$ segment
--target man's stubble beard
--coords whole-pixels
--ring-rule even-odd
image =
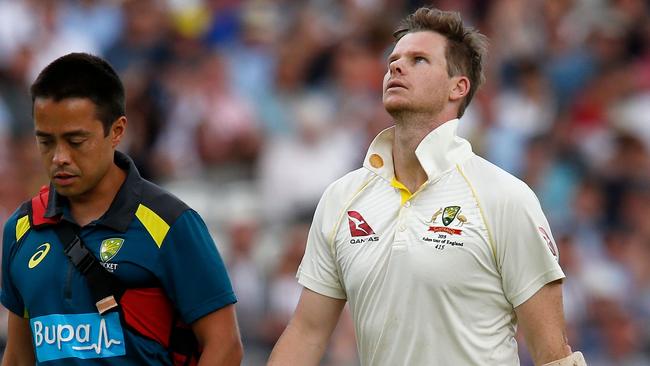
[[[429,109],[425,107],[417,108],[417,106],[405,105],[401,105],[389,107],[385,105],[384,107],[387,112],[393,119],[396,125],[402,126],[427,125],[442,111],[442,105],[429,105]]]

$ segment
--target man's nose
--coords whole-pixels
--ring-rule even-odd
[[[55,148],[53,157],[52,158],[52,162],[57,165],[65,165],[70,163],[70,154],[69,149],[64,145],[66,144],[57,144],[56,148]]]
[[[391,74],[402,74],[403,68],[403,67],[400,60],[395,60],[389,64],[389,67]]]

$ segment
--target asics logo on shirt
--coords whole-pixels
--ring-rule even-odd
[[[38,265],[45,257],[48,253],[50,249],[50,244],[48,243],[44,243],[38,247],[36,252],[33,254],[28,263],[28,268],[32,269]]]
[[[367,236],[375,234],[373,230],[366,221],[361,214],[356,211],[347,211],[350,231],[352,237]]]

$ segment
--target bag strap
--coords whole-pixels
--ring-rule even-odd
[[[100,263],[85,245],[77,234],[72,224],[62,219],[54,228],[59,240],[64,244],[64,253],[81,274],[86,278],[98,311],[100,315],[112,310],[117,310],[119,306],[118,302],[126,290],[126,288],[120,280],[106,269]]]

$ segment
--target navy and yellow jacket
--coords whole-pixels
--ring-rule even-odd
[[[103,216],[80,229],[79,236],[104,267],[113,273],[129,288],[161,287],[174,305],[183,321],[189,323],[236,301],[225,267],[205,224],[199,215],[177,198],[151,183],[141,178],[131,159],[116,151],[115,163],[127,172],[127,177],[107,212]],[[38,365],[171,365],[167,350],[160,344],[136,333],[121,324],[118,312],[103,316],[98,314],[85,277],[80,274],[63,252],[64,243],[60,242],[51,225],[35,227],[29,214],[30,202],[26,202],[6,221],[3,238],[1,303],[9,310],[30,320],[34,348]],[[57,217],[73,222],[66,199],[51,189],[45,217]]]

